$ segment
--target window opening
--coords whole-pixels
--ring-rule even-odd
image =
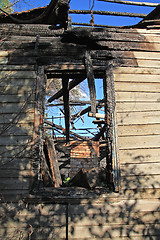
[[[70,137],[70,141],[66,144],[66,133],[65,114],[63,94],[61,93],[57,98],[55,95],[63,89],[62,82],[62,78],[55,78],[47,79],[46,92],[45,117],[44,132],[46,137],[51,139],[55,147],[58,164],[59,172],[62,179],[58,182],[62,182],[61,186],[76,186],[85,187],[90,189],[97,188],[109,188],[113,190],[113,186],[107,182],[106,169],[107,166],[106,151],[105,111],[103,78],[95,78],[96,98],[96,115],[94,116],[91,112],[91,105],[87,80],[85,79],[74,87],[69,93],[70,125],[69,133]],[[48,100],[53,94],[55,99],[49,104]],[[72,77],[69,77],[69,84],[73,81]],[[54,187],[55,175],[52,179]],[[45,149],[45,154],[48,150]],[[46,148],[46,145],[43,146]]]

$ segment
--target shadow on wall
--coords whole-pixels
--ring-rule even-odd
[[[123,191],[119,194],[115,193],[103,193],[101,196],[92,191],[86,190],[84,195],[84,189],[76,189],[68,188],[68,192],[72,193],[69,197],[64,199],[64,195],[60,195],[57,190],[57,194],[56,198],[52,193],[48,198],[43,195],[43,199],[40,195],[26,202],[19,202],[18,205],[5,203],[1,204],[1,211],[0,215],[1,219],[0,238],[3,239],[72,239],[91,239],[95,238],[102,239],[156,239],[158,240],[160,236],[160,217],[159,192],[157,186],[158,182],[153,181],[152,188],[141,189],[139,185],[144,183],[141,179],[135,178],[135,189],[129,189],[129,184],[127,178],[123,178]],[[134,168],[130,170],[134,173]],[[127,170],[125,174],[129,174]],[[151,179],[155,179],[152,175]]]

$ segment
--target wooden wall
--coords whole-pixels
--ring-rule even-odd
[[[8,199],[14,199],[18,194],[22,195],[28,191],[29,187],[31,172],[31,166],[30,162],[31,158],[31,147],[33,139],[34,121],[34,98],[35,93],[34,89],[35,87],[36,75],[35,71],[34,66],[30,66],[24,65],[23,66],[17,65],[4,64],[6,58],[8,54],[7,50],[3,49],[0,53],[0,99],[0,186],[1,198]]]
[[[117,123],[118,127],[117,131],[119,144],[119,153],[121,168],[121,189],[155,189],[155,191],[159,191],[160,185],[160,113],[160,104],[159,100],[160,92],[160,57],[158,37],[159,38],[158,32],[152,30],[148,31],[144,30],[138,30],[139,33],[145,37],[148,44],[153,43],[153,49],[144,51],[133,51],[130,53],[137,64],[137,66],[133,66],[133,64],[128,64],[126,66],[114,68],[114,74],[116,97]]]
[[[121,175],[121,189],[120,193],[90,192],[81,189],[69,191],[65,197],[59,189],[56,193],[52,188],[47,192],[39,192],[34,195],[29,195],[29,175],[34,162],[30,155],[30,145],[27,144],[33,136],[35,114],[34,99],[31,93],[37,77],[36,65],[40,64],[45,66],[46,71],[64,71],[69,70],[84,71],[84,53],[87,46],[74,43],[61,43],[59,35],[64,32],[49,30],[48,26],[41,26],[5,25],[1,24],[0,28],[1,32],[0,53],[0,67],[1,71],[0,82],[0,109],[1,113],[0,118],[1,133],[0,142],[0,187],[1,191],[0,220],[0,239],[8,240],[27,239],[39,240],[54,239],[100,239],[132,239],[136,240],[143,239],[160,239],[160,178],[159,174],[160,162],[160,107],[159,103],[160,95],[160,66],[159,55],[160,43],[159,30],[109,29],[101,32],[91,31],[90,38],[95,39],[99,45],[107,49],[90,51],[95,71],[105,71],[106,61],[109,55],[113,56],[115,89],[116,93],[117,129]],[[13,123],[13,127],[3,131],[4,127],[14,119],[20,111],[21,114],[17,124]],[[37,53],[36,37],[39,33],[41,40],[40,49]],[[25,153],[20,151],[26,146]]]

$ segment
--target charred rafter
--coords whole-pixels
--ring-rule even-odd
[[[69,78],[65,76],[64,75],[62,79],[63,93],[63,100],[64,106],[65,120],[66,136],[66,142],[69,142],[69,138],[70,122],[70,114],[69,99]]]
[[[85,64],[87,75],[88,84],[89,88],[90,95],[91,107],[91,111],[93,114],[94,116],[96,113],[96,93],[95,82],[93,68],[92,60],[90,54],[90,52],[88,51],[86,51],[85,56]]]
[[[62,89],[58,91],[58,92],[48,99],[49,104],[50,103],[55,100],[63,96],[64,92],[64,91],[63,87]],[[70,82],[69,83],[69,90],[73,89],[73,88],[83,81],[85,78],[84,77],[82,78],[75,79]]]

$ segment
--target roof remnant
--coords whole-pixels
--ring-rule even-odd
[[[50,4],[48,6],[40,8],[36,8],[31,10],[24,11],[19,13],[16,12],[12,14],[9,14],[1,10],[3,13],[4,14],[0,14],[0,23],[10,23],[29,24],[48,24],[55,25],[55,27],[58,23],[61,27],[67,28],[66,27],[68,23],[68,15],[69,5],[67,0],[51,0]]]

